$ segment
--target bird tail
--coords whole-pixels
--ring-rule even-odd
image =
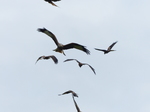
[[[59,7],[57,5],[52,2],[49,3],[52,4],[54,6]]]

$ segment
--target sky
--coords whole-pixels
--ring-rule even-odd
[[[149,67],[150,47],[150,32],[150,19],[149,8],[150,0],[100,0],[90,1],[84,0],[80,1],[70,0],[72,1],[64,0],[55,3],[58,7],[53,6],[43,0],[28,0],[24,1],[16,0],[11,1],[0,1],[0,11],[1,15],[0,22],[1,27],[0,40],[0,49],[1,53],[0,64],[0,112],[63,112],[76,112],[76,110],[71,95],[57,96],[66,91],[71,90],[75,91],[79,97],[75,99],[82,112],[150,112],[150,71]],[[62,54],[53,51],[56,47],[56,46],[52,39],[46,35],[37,31],[38,28],[42,28],[44,27],[54,33],[60,43],[67,44],[73,42],[86,46],[86,48],[90,50],[91,54],[89,55],[81,51],[75,49],[65,50],[66,57]],[[70,58],[79,60],[81,62],[90,64],[96,70],[96,76],[88,66],[79,67],[75,61],[66,62],[64,63],[63,61]],[[43,55],[55,55],[58,60],[58,64],[55,64],[51,59],[47,60],[40,60],[36,65],[35,63],[38,57]],[[104,55],[102,51],[97,51],[93,48],[106,49],[115,41],[119,42],[112,48],[116,51]]]

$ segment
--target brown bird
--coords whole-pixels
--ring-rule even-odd
[[[63,95],[67,94],[72,93],[72,94],[74,97],[78,97],[77,93],[73,92],[75,91],[70,90],[65,92],[61,94],[58,95]]]
[[[74,60],[78,63],[79,67],[82,67],[82,65],[87,65],[91,68],[95,75],[96,73],[93,67],[86,63],[82,63],[75,59],[68,59],[63,62],[65,62]]]
[[[75,106],[77,110],[77,112],[81,112],[80,109],[77,104],[73,96],[72,96]]]
[[[46,60],[52,58],[52,59],[56,65],[58,63],[58,59],[53,55],[49,55],[51,56],[40,56],[35,63],[37,63],[39,60],[46,59]]]
[[[115,50],[111,50],[113,46],[117,43],[117,41],[113,43],[106,49],[108,50],[99,49],[95,48],[95,50],[101,51],[105,52],[103,53],[106,54],[112,51],[116,51]]]
[[[74,48],[82,51],[86,53],[86,54],[90,54],[90,51],[89,50],[85,48],[85,46],[75,43],[71,43],[64,45],[58,42],[57,38],[56,37],[53,33],[49,31],[45,28],[38,28],[38,31],[44,33],[52,38],[55,43],[57,46],[57,48],[53,50],[60,53],[63,53],[65,55],[64,51],[63,50],[71,49]]]
[[[54,6],[59,7],[57,5],[52,2],[54,2],[61,1],[59,0],[44,0],[47,2],[53,5]]]

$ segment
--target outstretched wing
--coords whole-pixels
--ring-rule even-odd
[[[52,59],[56,65],[58,63],[58,59],[53,55],[49,55],[51,56],[41,56],[37,59],[36,64],[37,62],[38,61],[42,59],[47,59],[45,60],[52,58]]]
[[[93,48],[96,50],[105,52],[107,51],[103,49]]]
[[[45,28],[38,28],[37,30],[40,32],[44,33],[52,38],[56,45],[57,45],[58,47],[59,43],[55,35],[51,32]]]
[[[77,110],[77,112],[81,112],[80,109],[77,104],[73,96],[72,96],[75,106]]]
[[[75,60],[78,64],[81,64],[82,67],[82,63],[80,62],[76,59],[66,59],[64,62]],[[80,66],[81,65],[79,65],[79,66]]]
[[[65,45],[61,48],[64,50],[74,48],[82,51],[88,54],[90,54],[90,51],[89,50],[85,48],[85,46],[75,43],[70,43]]]
[[[112,48],[117,42],[117,41],[113,43],[108,47],[107,51],[108,50],[109,52]]]
[[[65,92],[61,94],[58,95],[63,95],[67,94],[72,93],[72,94],[74,97],[78,97],[77,93],[73,92],[75,91],[70,90]]]
[[[64,62],[75,60],[77,59],[66,59]]]
[[[52,58],[52,59],[56,65],[58,63],[58,59],[53,55],[49,56],[46,57]]]
[[[35,63],[36,64],[39,60],[43,59],[44,56],[40,56]]]
[[[87,64],[84,65],[87,65],[91,68],[94,73],[95,74],[96,74],[95,70],[91,65]]]

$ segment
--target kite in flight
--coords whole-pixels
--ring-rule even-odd
[[[116,51],[115,50],[111,50],[113,46],[117,43],[117,41],[113,43],[106,49],[108,50],[100,49],[95,48],[95,50],[101,51],[105,52],[103,53],[106,54],[112,51]]]
[[[41,56],[37,59],[36,64],[39,60],[46,59],[47,60],[51,58],[54,62],[56,65],[58,63],[58,59],[53,55],[49,55],[51,56]]]
[[[93,67],[86,63],[82,63],[75,59],[68,59],[63,62],[65,62],[74,60],[78,63],[79,67],[82,67],[82,65],[87,65],[91,68],[95,75],[96,73]]]
[[[86,47],[77,43],[71,43],[64,45],[58,42],[57,38],[56,37],[53,33],[49,31],[45,28],[38,28],[38,31],[44,33],[52,38],[55,43],[57,46],[57,48],[53,50],[60,53],[63,53],[65,55],[64,51],[63,50],[71,49],[74,48],[82,51],[86,53],[86,54],[90,54],[90,51],[89,50],[85,48]]]

